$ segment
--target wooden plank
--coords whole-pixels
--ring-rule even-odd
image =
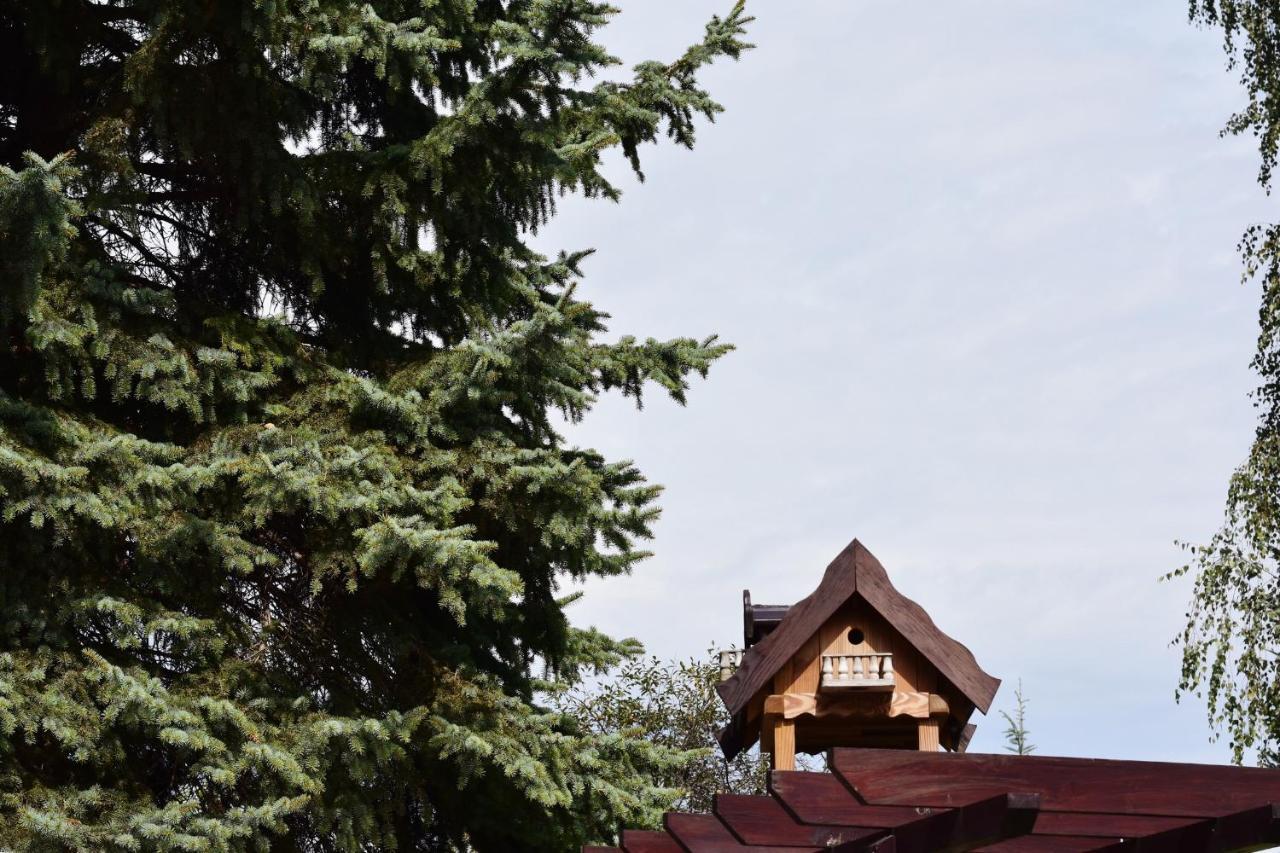
[[[768,796],[716,795],[713,812],[742,843],[750,845],[813,846],[825,849],[839,844],[876,837],[884,834],[881,829],[826,825],[812,825],[799,822],[774,799]]]
[[[685,853],[684,848],[665,832],[627,830],[622,833],[622,842],[623,850],[627,853]]]
[[[865,749],[834,749],[833,768],[868,804],[946,807],[1013,790],[1038,791],[1043,797],[1045,811],[1120,813],[1139,815],[1214,818],[1280,802],[1280,770],[1226,766],[1028,756],[957,754]]]

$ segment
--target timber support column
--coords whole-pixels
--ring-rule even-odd
[[[771,756],[772,770],[795,770],[796,739],[795,722],[781,717],[775,717],[773,744]]]
[[[918,727],[918,751],[937,752],[940,748],[940,719],[933,717],[919,720]]]

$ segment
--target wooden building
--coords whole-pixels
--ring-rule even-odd
[[[779,771],[793,769],[795,752],[821,753],[833,747],[852,746],[964,751],[973,730],[967,722],[975,709],[987,712],[1000,682],[981,669],[968,649],[941,631],[922,608],[895,589],[880,562],[856,539],[829,565],[818,589],[791,608],[751,605],[749,593],[744,594],[745,649],[738,660],[722,657],[722,672],[730,676],[717,688],[734,721],[719,738],[728,758],[759,741]]]
[[[975,709],[987,712],[1000,682],[980,669],[969,650],[939,630],[922,608],[896,591],[878,560],[855,540],[831,562],[816,592],[792,606],[757,605],[744,593],[744,650],[723,653],[720,694],[733,720],[720,734],[721,748],[730,757],[758,742],[774,763],[767,796],[720,795],[709,815],[668,813],[662,831],[623,831],[620,848],[586,847],[585,853],[623,850],[627,853],[795,853],[827,851],[894,853],[982,850],[997,853],[1074,853],[1086,851],[1143,851],[1177,853],[1259,850],[1280,844],[1280,770],[1224,766],[964,753],[975,728],[969,721]],[[796,752],[826,753],[828,773],[794,771]]]

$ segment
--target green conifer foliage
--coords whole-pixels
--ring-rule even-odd
[[[696,120],[720,110],[695,77],[707,62],[745,50],[741,4],[673,63],[644,62],[627,83],[589,80],[614,60],[592,38],[615,10],[584,0],[4,0],[0,23],[0,848],[40,850],[559,850],[653,820],[674,794],[644,781],[688,757],[625,733],[599,734],[537,697],[637,651],[636,644],[569,626],[557,585],[570,578],[626,573],[643,555],[658,492],[633,465],[568,445],[553,429],[557,411],[577,419],[609,389],[636,397],[652,381],[677,400],[727,347],[712,339],[602,341],[607,316],[577,294],[583,252],[541,257],[526,242],[566,192],[617,199],[600,157],[617,146],[639,171],[638,148],[664,135],[691,147]]]

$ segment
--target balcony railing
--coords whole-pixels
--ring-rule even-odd
[[[720,680],[724,681],[731,677],[741,664],[743,654],[744,650],[738,649],[719,651]]]
[[[895,683],[892,658],[892,653],[874,653],[870,654],[850,654],[822,655],[821,688],[892,688]]]

